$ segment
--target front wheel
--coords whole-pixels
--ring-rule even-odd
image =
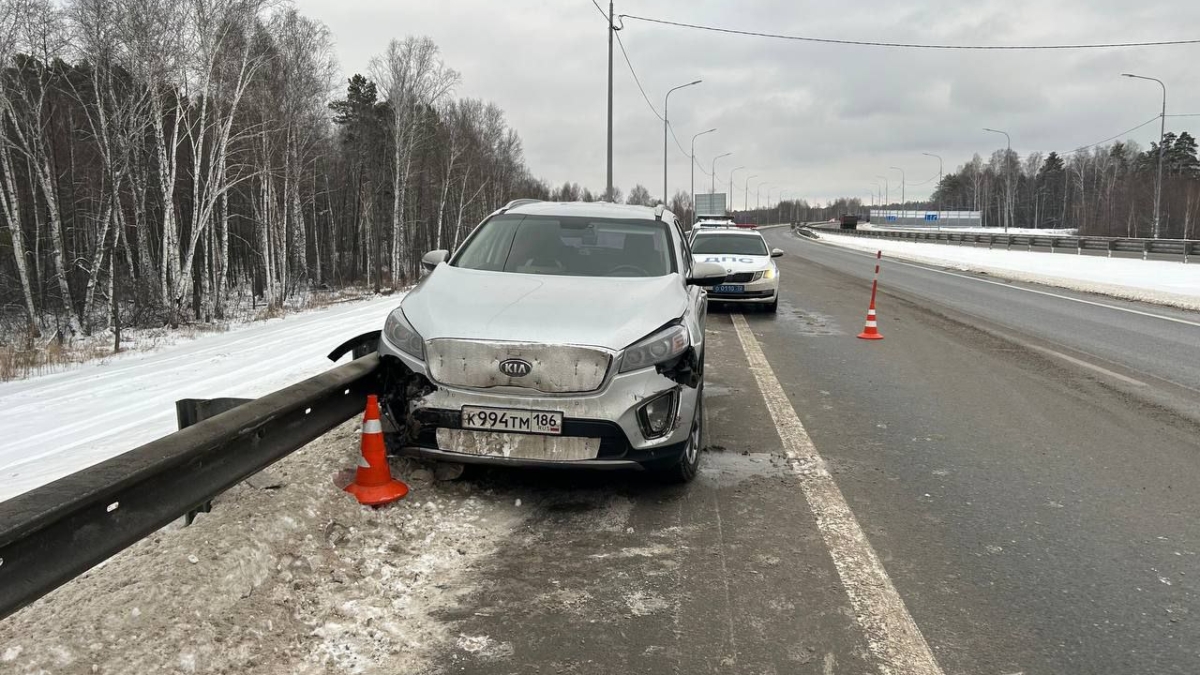
[[[677,462],[667,467],[656,470],[660,480],[667,483],[676,484],[690,483],[697,476],[700,459],[700,453],[704,446],[704,419],[703,408],[704,404],[703,383],[701,383],[698,393],[691,430],[686,445]]]
[[[769,303],[764,306],[766,312],[771,313],[776,313],[778,308],[778,300],[775,300]]]

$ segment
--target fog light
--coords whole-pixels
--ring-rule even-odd
[[[649,439],[661,437],[670,430],[671,422],[674,418],[677,400],[677,392],[673,390],[652,399],[641,406],[638,411],[639,422],[645,437]]]

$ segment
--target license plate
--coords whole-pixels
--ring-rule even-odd
[[[744,292],[744,285],[718,285],[714,287],[714,291],[718,293],[740,293]]]
[[[562,435],[563,412],[463,406],[461,410],[461,424],[463,428],[492,431],[528,433],[550,435]]]

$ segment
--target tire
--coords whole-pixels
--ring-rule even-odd
[[[764,310],[768,313],[776,313],[778,308],[778,299],[769,303],[764,306]]]
[[[688,442],[677,461],[666,467],[655,469],[658,480],[668,484],[685,484],[691,482],[697,475],[700,462],[701,452],[704,447],[704,395],[702,382],[699,389],[697,403]]]

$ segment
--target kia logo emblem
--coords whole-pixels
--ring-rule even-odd
[[[498,364],[500,372],[509,377],[516,378],[524,377],[530,373],[533,365],[523,359],[506,359]]]

